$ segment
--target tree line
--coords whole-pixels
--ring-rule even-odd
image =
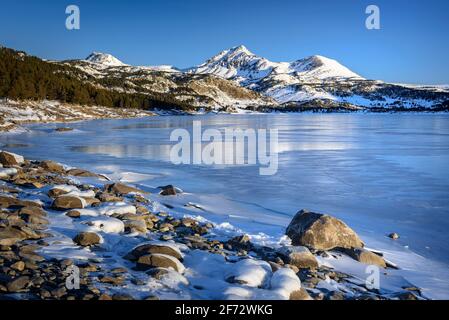
[[[170,94],[150,93],[152,94],[122,92],[102,87],[91,76],[72,66],[49,62],[25,54],[8,48],[0,47],[0,97],[16,100],[57,100],[63,102],[84,105],[95,105],[120,108],[132,108],[149,110],[154,109],[175,109],[188,110],[192,108],[189,104],[178,101]]]

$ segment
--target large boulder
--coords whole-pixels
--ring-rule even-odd
[[[0,154],[0,163],[3,165],[8,166],[12,166],[19,165],[25,162],[24,157],[13,153],[4,151],[1,151]]]
[[[328,215],[311,212],[304,210],[298,212],[290,223],[286,230],[286,234],[292,241],[293,245],[305,246],[317,250],[329,250],[335,248],[355,248],[364,247],[363,243],[356,233],[343,222],[338,219]]]
[[[279,250],[279,254],[286,263],[293,265],[301,269],[309,268],[310,269],[314,269],[318,267],[318,262],[314,255],[310,252],[308,248],[303,246],[296,246],[292,247],[283,247]]]

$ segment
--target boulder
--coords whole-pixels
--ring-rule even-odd
[[[24,290],[31,282],[29,277],[27,276],[22,276],[17,278],[16,278],[8,283],[7,286],[8,291],[11,292],[19,292]]]
[[[131,193],[145,193],[145,192],[139,189],[120,183],[113,183],[115,184],[110,184],[105,186],[105,191],[109,193],[113,193],[119,195],[125,195]]]
[[[386,263],[384,259],[379,255],[368,250],[361,248],[353,248],[351,249],[346,249],[342,250],[342,251],[355,260],[365,264],[372,265],[376,265],[383,268],[386,268]]]
[[[137,261],[137,268],[141,270],[146,270],[157,267],[164,268],[171,268],[180,273],[184,272],[184,267],[181,262],[177,259],[171,256],[164,254],[160,254],[156,253],[154,254],[150,254],[141,256]]]
[[[10,152],[5,151],[1,151],[0,154],[0,163],[5,166],[12,166],[19,165],[23,164],[25,160],[24,157]]]
[[[75,168],[67,171],[67,174],[72,176],[83,177],[102,177],[99,175],[86,170],[77,168]]]
[[[87,205],[86,200],[82,198],[77,196],[63,195],[58,197],[57,197],[53,203],[53,207],[56,209],[62,210],[71,209],[82,209]]]
[[[396,240],[400,238],[399,234],[398,234],[394,232],[392,233],[391,233],[387,236],[390,238],[394,240]]]
[[[175,195],[182,192],[180,189],[176,188],[172,185],[167,185],[165,186],[161,186],[157,188],[161,189],[160,194],[160,195],[167,196],[171,195]]]
[[[64,173],[65,171],[64,167],[62,165],[50,160],[47,160],[40,162],[39,166],[46,170],[55,173]]]
[[[91,232],[81,232],[72,240],[79,245],[84,246],[90,246],[95,245],[100,243],[101,239],[99,235],[95,233]]]
[[[300,269],[306,269],[304,268],[314,269],[318,267],[318,262],[314,255],[310,252],[308,248],[303,246],[296,246],[292,247],[283,247],[278,251],[285,263],[296,266]]]
[[[133,249],[128,256],[131,260],[136,260],[142,256],[144,255],[153,254],[162,254],[171,256],[181,261],[182,261],[182,256],[179,250],[178,249],[171,246],[159,244],[143,244]]]
[[[25,239],[27,239],[27,234],[21,230],[11,227],[7,227],[3,228],[0,228],[0,245],[9,246],[10,246]]]
[[[302,289],[294,291],[290,294],[289,300],[313,300],[306,290],[304,288],[300,288]]]
[[[125,231],[132,233],[132,232],[145,233],[147,232],[147,224],[142,220],[125,220],[124,223],[125,227]]]
[[[343,222],[338,219],[328,215],[311,212],[304,210],[300,210],[295,216],[287,228],[286,235],[290,237],[293,245],[305,246],[317,250],[329,250],[335,248],[353,248],[364,247],[363,243],[356,233]]]

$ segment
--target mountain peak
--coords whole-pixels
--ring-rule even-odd
[[[243,53],[249,55],[253,55],[253,53],[248,50],[244,45],[241,45],[233,47],[230,50],[229,48],[229,52],[238,53]]]
[[[85,60],[92,63],[98,64],[109,67],[122,66],[126,66],[126,64],[125,64],[115,57],[107,53],[93,52],[88,56]]]

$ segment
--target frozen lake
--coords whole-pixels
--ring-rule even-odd
[[[70,165],[88,168],[150,188],[173,183],[187,192],[181,199],[165,200],[176,207],[189,201],[202,205],[212,221],[227,222],[266,241],[278,241],[292,216],[302,208],[331,214],[342,219],[357,231],[366,241],[368,246],[387,250],[392,248],[419,255],[437,262],[446,269],[449,261],[449,115],[436,114],[264,114],[251,115],[166,116],[127,120],[100,120],[70,124],[74,131],[62,133],[53,132],[57,124],[29,125],[30,132],[16,135],[0,135],[1,148],[22,154],[31,159],[51,159]],[[169,139],[171,131],[180,127],[191,130],[193,121],[200,121],[204,129],[245,128],[277,128],[279,132],[279,167],[276,175],[270,176],[259,176],[259,166],[237,166],[175,165],[170,162],[169,154],[172,143]],[[402,237],[396,243],[385,236],[391,232],[398,232]]]

